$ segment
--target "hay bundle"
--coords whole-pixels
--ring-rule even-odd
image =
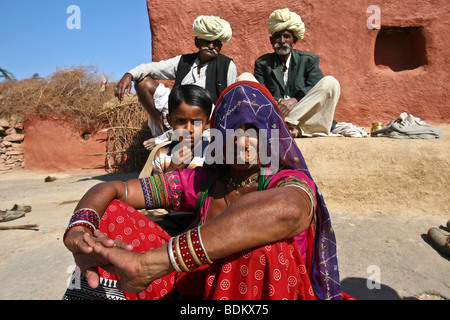
[[[87,140],[91,133],[107,130],[107,142],[105,156],[106,169],[111,172],[122,170],[141,170],[145,163],[149,153],[143,146],[143,142],[152,136],[146,123],[148,116],[138,101],[136,95],[131,95],[121,102],[113,95],[114,82],[106,86],[106,77],[100,75],[97,69],[91,66],[83,66],[70,68],[59,68],[50,76],[46,78],[37,78],[18,81],[0,81],[0,117],[7,119],[17,114],[23,119],[33,116],[44,118],[53,118],[64,121],[64,125],[70,126],[83,135]]]
[[[0,83],[0,117],[8,118],[13,115],[20,115],[23,119],[32,116],[37,116],[41,118],[56,118],[65,120],[65,123],[83,132],[94,132],[105,126],[106,119],[99,116],[102,105],[114,96],[112,85],[106,91],[101,91],[102,83],[97,68],[82,66],[70,68],[58,68],[51,76],[44,78],[27,79],[20,81],[5,81]]]
[[[103,113],[106,117],[109,125],[107,132],[106,156],[105,161],[106,169],[110,172],[121,170],[133,171],[142,169],[148,157],[149,152],[143,147],[143,142],[151,137],[151,132],[147,125],[147,121],[148,115],[139,103],[136,95],[131,95],[119,103],[116,97],[107,102],[103,107],[105,109]]]

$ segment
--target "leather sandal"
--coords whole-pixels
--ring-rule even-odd
[[[428,231],[428,236],[435,248],[445,254],[450,256],[450,233],[438,228],[430,228]]]

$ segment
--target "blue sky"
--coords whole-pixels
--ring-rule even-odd
[[[14,74],[18,80],[32,77],[36,72],[42,77],[50,76],[58,67],[88,66],[93,65],[112,80],[119,80],[124,73],[139,64],[151,61],[151,34],[146,4],[146,0],[32,0],[12,1],[0,0],[0,67]],[[80,29],[69,29],[66,21],[73,22],[74,12],[67,13],[67,8],[72,5],[80,7]]]

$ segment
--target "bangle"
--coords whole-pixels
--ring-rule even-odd
[[[69,230],[77,226],[82,226],[87,228],[93,233],[99,228],[100,222],[100,216],[95,210],[88,208],[83,208],[74,212],[71,218],[63,236],[63,242],[66,237]]]
[[[173,237],[169,240],[168,249],[169,258],[171,263],[177,272],[190,272],[201,266],[212,262],[205,251],[200,235],[200,227],[197,227],[177,236]]]
[[[203,255],[205,256],[206,260],[208,263],[212,263],[212,261],[207,254],[207,253],[204,247],[201,237],[200,230],[200,226],[197,227],[197,232],[199,240],[199,243],[201,247]]]
[[[172,265],[175,269],[179,273],[183,271],[178,267],[178,265],[175,260],[173,249],[173,241],[174,237],[170,238],[168,245],[168,252],[170,261]]]
[[[123,184],[124,182],[125,192],[125,203],[129,202],[128,201],[128,195],[127,182],[124,181]]]

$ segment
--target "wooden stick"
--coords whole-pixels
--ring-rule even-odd
[[[27,224],[29,225],[25,225],[9,226],[0,226],[0,230],[4,230],[19,229],[30,229],[37,228],[40,226],[36,224]]]

